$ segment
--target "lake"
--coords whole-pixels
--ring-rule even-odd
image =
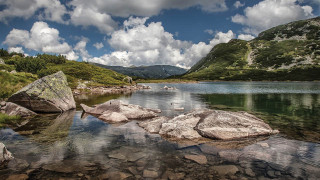
[[[59,115],[55,114],[40,115],[29,121],[20,122],[19,127],[0,129],[0,135],[1,140],[16,158],[0,170],[0,178],[4,179],[8,177],[28,177],[32,179],[57,179],[61,178],[84,179],[169,179],[224,179],[320,179],[320,82],[203,82],[193,84],[144,84],[152,87],[152,89],[138,91],[131,94],[107,95],[81,95],[76,98],[77,109]],[[196,108],[209,108],[233,111],[246,111],[260,117],[273,128],[281,130],[279,134],[268,137],[264,137],[239,141],[215,141],[199,144],[187,142],[171,142],[156,134],[148,133],[138,126],[135,121],[121,124],[109,124],[91,116],[81,118],[82,111],[79,106],[80,103],[91,105],[102,103],[111,99],[119,99],[125,102],[151,108],[158,108],[162,110],[161,115],[172,117],[189,111]],[[176,87],[176,90],[164,90],[164,86]],[[207,162],[196,162],[203,157],[207,158]],[[185,109],[177,112],[176,108]],[[193,156],[196,160],[185,157]]]

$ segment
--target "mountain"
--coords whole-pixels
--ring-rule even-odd
[[[146,79],[161,79],[166,78],[171,76],[180,75],[185,73],[188,71],[185,69],[174,66],[166,65],[141,66],[137,67],[133,66],[129,67],[115,66],[110,66],[98,64],[94,63],[94,65],[109,69],[117,72],[123,74],[133,77],[141,78]]]
[[[234,39],[226,43],[216,45],[209,53],[209,54],[198,62],[182,77],[186,79],[201,80],[320,80],[320,17],[311,19],[298,21],[275,27],[260,33],[257,38],[249,41]]]

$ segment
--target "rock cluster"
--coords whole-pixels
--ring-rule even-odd
[[[137,120],[150,119],[158,116],[158,114],[162,111],[158,109],[152,109],[142,108],[142,107],[138,105],[126,104],[122,102],[119,100],[110,100],[93,108],[87,106],[83,104],[80,105],[84,111],[86,113],[91,114],[98,117],[100,119],[110,122],[123,122],[131,120]]]
[[[202,137],[221,140],[231,140],[251,137],[275,134],[279,132],[272,129],[269,125],[265,123],[260,119],[248,113],[244,112],[232,112],[217,110],[202,109],[198,109],[186,114],[180,115],[171,119],[168,119],[159,117],[143,122],[141,122],[138,124],[149,132],[154,133],[158,133],[161,135],[172,138],[181,139],[197,139]]]
[[[58,113],[73,109],[76,107],[72,92],[68,84],[67,79],[65,75],[61,70],[55,74],[49,75],[37,80],[23,88],[11,96],[8,100],[9,101],[24,107],[30,110],[35,112],[54,113]]]

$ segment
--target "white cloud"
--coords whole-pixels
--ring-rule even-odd
[[[9,49],[8,47],[8,52],[11,53],[13,52],[20,53],[24,54],[23,48],[21,47],[10,47]]]
[[[71,51],[65,54],[61,54],[65,56],[67,56],[65,57],[69,60],[78,60],[79,58],[79,56],[73,51]]]
[[[245,4],[243,2],[243,5],[240,1],[236,1],[234,4],[234,7],[238,9],[239,8],[244,6]]]
[[[203,31],[207,33],[209,34],[212,35],[214,34],[214,31],[210,29],[206,29],[206,30]]]
[[[94,48],[95,46],[97,50],[98,48],[98,50],[104,47],[103,43],[101,41],[100,43],[97,43],[93,44]]]
[[[118,25],[111,17],[110,15],[104,12],[99,12],[98,7],[88,5],[84,4],[77,4],[72,12],[70,12],[70,19],[71,23],[77,26],[85,26],[83,27],[93,26],[97,27],[102,33],[110,34],[112,32],[116,29],[117,29]],[[90,3],[92,2],[90,1],[86,1]]]
[[[255,38],[255,37],[249,34],[240,34],[239,36],[238,34],[238,39],[249,41]]]
[[[100,57],[89,58],[89,61],[102,64],[127,66],[136,65],[168,64],[183,67],[190,67],[207,54],[211,50],[214,45],[231,40],[235,36],[233,32],[229,31],[226,33],[218,32],[215,36],[208,44],[201,42],[194,44],[188,41],[182,41],[174,39],[174,35],[165,31],[161,23],[162,22],[152,22],[147,25],[141,23],[145,23],[145,18],[129,18],[129,20],[125,22],[124,28],[120,30],[113,32],[110,39],[108,41],[111,47],[116,50],[110,54],[106,54]]]
[[[59,36],[59,32],[57,29],[51,28],[49,27],[47,23],[43,22],[39,21],[41,22],[35,22],[32,27],[30,31],[15,29],[11,30],[7,36],[5,42],[4,40],[4,44],[7,44],[9,47],[22,46],[28,49],[46,53],[52,53],[63,54],[67,53],[71,51],[71,47]]]
[[[74,50],[76,53],[76,54],[81,56],[82,60],[87,62],[89,60],[87,59],[91,57],[86,49],[87,41],[88,41],[85,37],[84,39],[78,42],[74,48]]]
[[[122,1],[116,0],[103,0],[105,1],[97,0],[93,0],[89,1],[85,0],[74,0],[69,3],[75,7],[84,5],[83,6],[90,9],[95,9],[100,13],[107,13],[113,16],[128,17],[132,15],[139,16],[151,16],[159,14],[162,10],[169,9],[186,9],[195,6],[199,7],[202,10],[208,12],[218,12],[228,10],[226,5],[225,0],[173,0],[175,1],[169,0],[120,0]]]
[[[260,2],[252,7],[247,7],[244,11],[244,15],[237,14],[232,17],[232,21],[246,26],[243,30],[247,33],[255,34],[256,35],[262,31],[278,25],[287,23],[292,21],[310,18],[313,17],[312,10],[312,6],[301,6],[297,0],[265,0]]]
[[[0,21],[6,23],[7,23],[9,19],[17,17],[21,17],[22,18],[27,19],[33,16],[39,10],[40,16],[39,14],[39,19],[53,21],[61,23],[66,23],[68,22],[64,21],[63,17],[67,12],[66,8],[65,6],[61,4],[59,0],[1,0],[0,4],[5,6],[7,8],[5,8],[1,11],[0,12]]]

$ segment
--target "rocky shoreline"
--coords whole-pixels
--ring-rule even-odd
[[[72,90],[74,96],[76,96],[84,94],[94,94],[98,95],[109,94],[127,94],[140,90],[147,89],[151,89],[151,87],[150,86],[140,85],[126,85],[124,86],[113,86],[95,87],[79,87],[75,89]]]

